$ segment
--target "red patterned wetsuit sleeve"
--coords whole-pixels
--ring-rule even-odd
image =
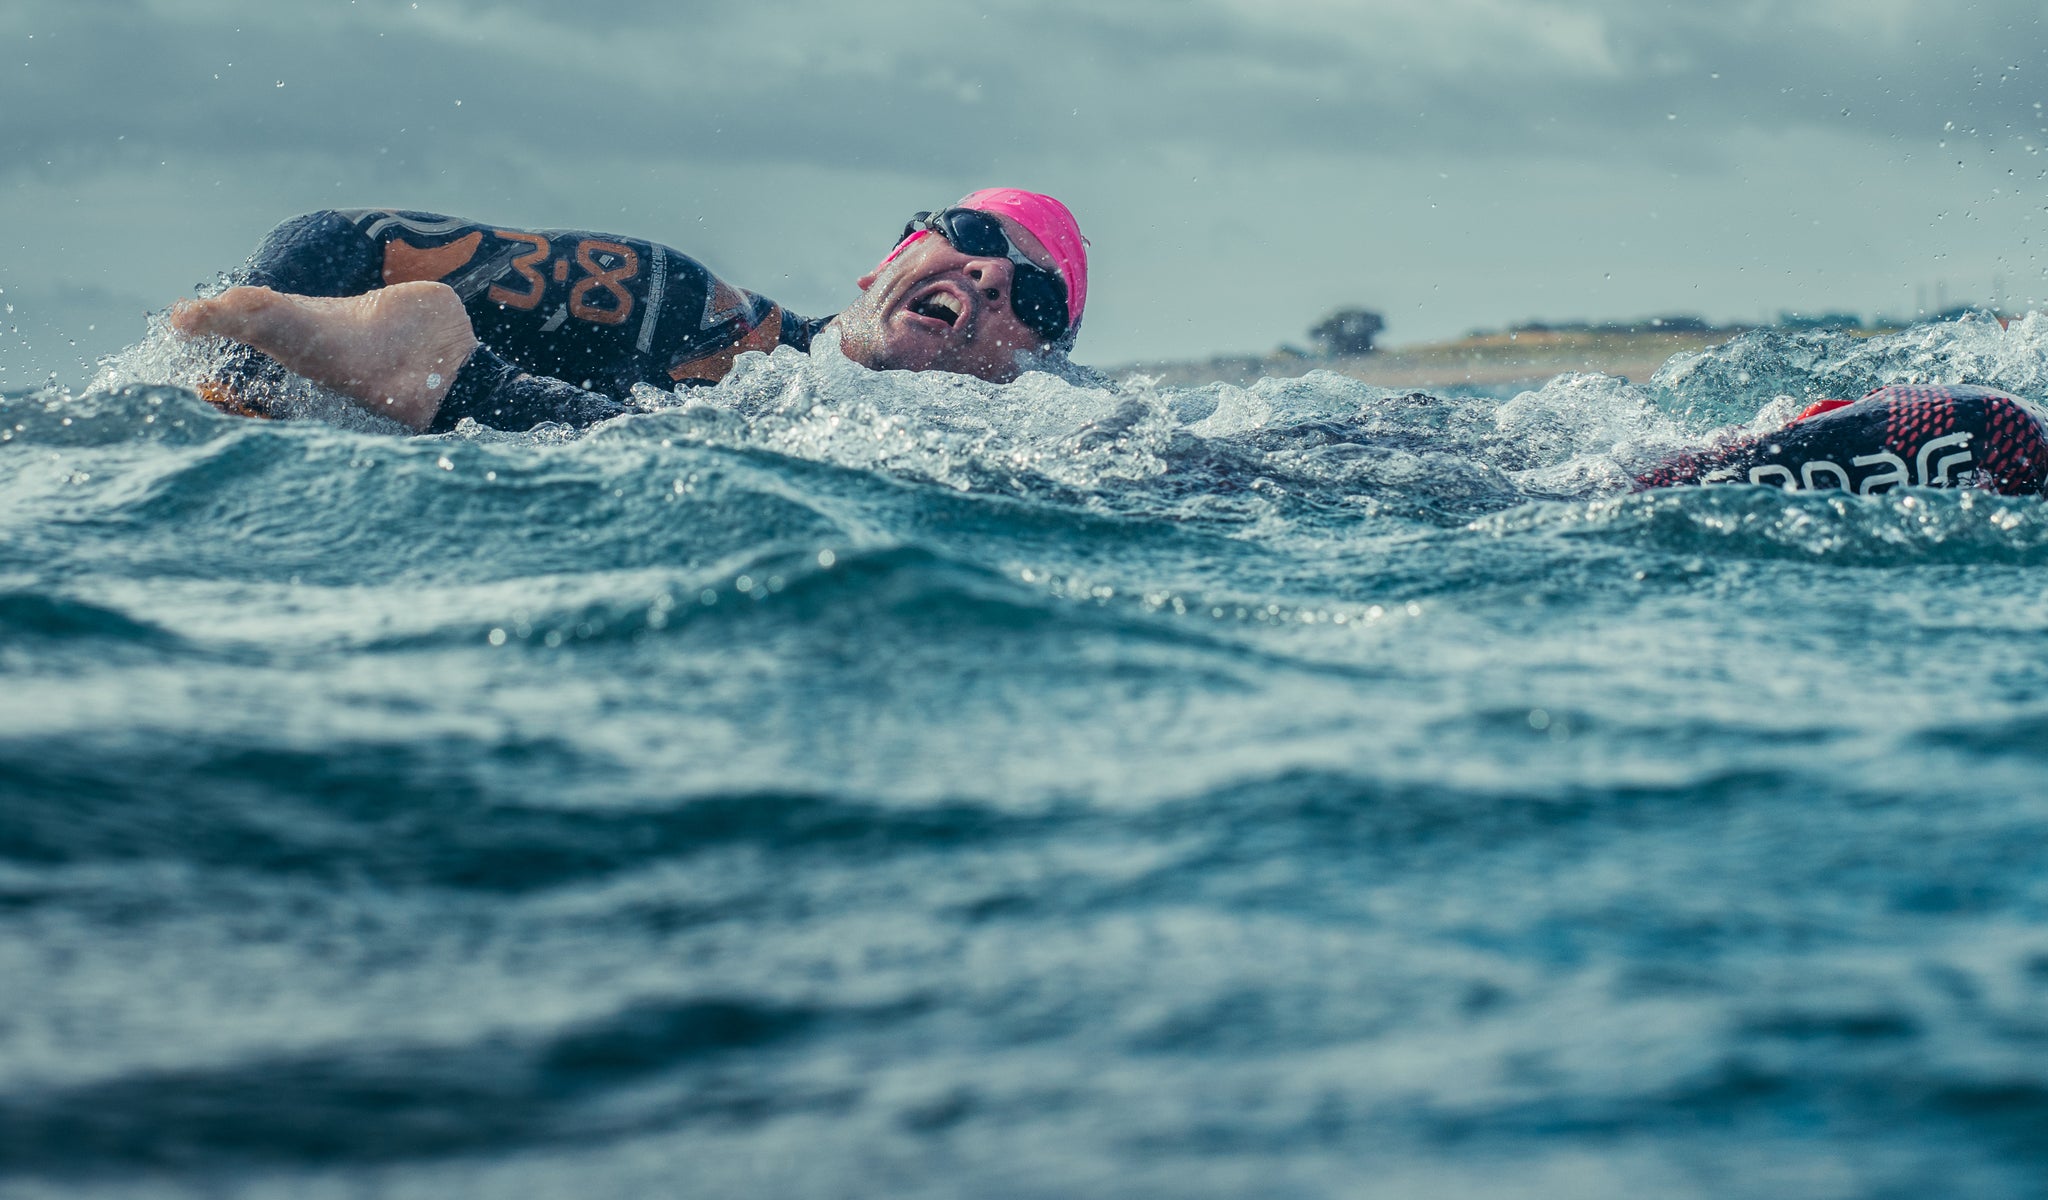
[[[2048,413],[2022,398],[1987,387],[1955,386],[1886,386],[1849,405],[1814,406],[1785,428],[1764,435],[1743,437],[1673,457],[1637,478],[1638,488],[1721,483],[1753,483],[1799,490],[1838,489],[1873,495],[1901,486],[1978,487],[2016,495],[2038,495],[2048,489]]]
[[[2011,402],[1987,402],[1983,467],[1995,481],[1996,490],[2006,494],[2041,494],[2048,491],[2048,416],[2037,407],[2016,399]]]

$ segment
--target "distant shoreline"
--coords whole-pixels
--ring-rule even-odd
[[[1294,377],[1318,370],[1334,371],[1381,387],[1429,389],[1465,385],[1487,387],[1542,382],[1565,372],[1599,372],[1642,384],[1674,355],[1720,346],[1743,331],[1625,332],[1558,331],[1474,336],[1450,342],[1394,347],[1364,355],[1322,357],[1291,353],[1217,358],[1205,361],[1158,361],[1127,364],[1110,372],[1120,376],[1142,373],[1174,386],[1195,386],[1215,382],[1244,386],[1262,377]]]

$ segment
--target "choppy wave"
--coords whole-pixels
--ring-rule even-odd
[[[1629,474],[1679,445],[1887,382],[1980,382],[2042,397],[2048,324],[2039,316],[1874,336],[1756,334],[1670,363],[1645,385],[1580,374],[1507,396],[1410,394],[1322,372],[1239,387],[870,374],[827,355],[751,356],[718,388],[641,395],[644,411],[593,430],[397,438],[308,387],[279,423],[223,418],[187,392],[215,350],[152,336],[85,391],[0,397],[0,975],[15,982],[0,1021],[0,1181],[26,1195],[1340,1195],[1376,1178],[1385,1194],[2013,1195],[2040,1176],[2048,935],[2040,873],[2048,524],[2040,501],[1920,490],[1864,499],[1736,487],[1628,493]]]

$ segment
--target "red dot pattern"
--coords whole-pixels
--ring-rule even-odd
[[[1886,407],[1886,449],[1910,461],[1917,450],[1928,440],[1954,432],[1957,425],[1955,397],[1950,390],[1920,386],[1897,386],[1877,389],[1864,398],[1863,403],[1883,403]]]
[[[2039,494],[2048,488],[2048,416],[2036,407],[2016,399],[1994,399],[1987,402],[1985,446],[1981,467],[1991,475],[1995,490],[2008,494]]]

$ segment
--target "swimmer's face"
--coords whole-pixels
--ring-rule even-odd
[[[1009,300],[1014,264],[1004,257],[974,257],[958,251],[945,238],[935,235],[919,239],[886,265],[858,280],[863,295],[838,317],[843,352],[853,360],[874,369],[941,370],[971,375],[994,382],[1007,382],[1018,375],[1017,352],[1043,350],[1046,344],[1017,318]],[[1009,218],[1000,218],[1013,243],[1029,258],[1052,271],[1053,259],[1038,239]]]

